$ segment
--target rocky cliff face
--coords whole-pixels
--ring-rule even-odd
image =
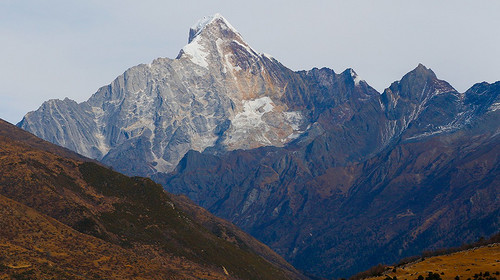
[[[366,83],[350,68],[339,74],[327,68],[293,72],[271,57],[255,52],[223,17],[217,15],[203,19],[190,30],[188,43],[175,59],[160,58],[150,64],[133,67],[81,104],[68,100],[47,102],[38,110],[28,114],[18,125],[46,139],[102,161],[127,174],[150,176],[173,192],[185,194],[217,215],[229,219],[269,245],[283,256],[308,273],[325,276],[347,276],[379,262],[390,262],[427,248],[454,245],[491,233],[499,226],[498,197],[500,83],[475,85],[465,93],[460,93],[425,66],[419,65],[380,94]]]
[[[392,263],[403,257],[418,254],[423,250],[458,245],[496,232],[500,223],[498,194],[500,183],[500,134],[498,102],[500,83],[476,85],[464,94],[459,94],[445,83],[436,79],[432,72],[420,66],[368,104],[342,122],[334,116],[337,106],[321,114],[318,126],[327,127],[314,135],[305,135],[296,142],[283,148],[268,147],[244,151],[236,151],[216,156],[192,151],[186,154],[175,171],[165,176],[157,173],[156,179],[173,192],[185,194],[217,215],[231,220],[290,260],[295,266],[311,274],[332,277],[348,276],[381,262]],[[431,80],[425,79],[419,86],[422,69]],[[435,87],[425,87],[425,81]]]
[[[180,52],[176,59],[160,58],[149,64],[138,65],[129,69],[109,85],[100,89],[88,101],[78,104],[71,100],[51,100],[43,104],[37,111],[28,113],[18,125],[23,128],[47,140],[108,164],[128,174],[147,175],[172,170],[188,150],[204,151],[208,147],[218,150],[248,149],[263,146],[284,146],[305,128],[304,118],[299,111],[290,110],[281,100],[286,83],[282,78],[282,65],[273,58],[256,52],[245,42],[240,34],[219,14],[203,19],[190,29],[189,42]]]
[[[176,59],[160,58],[147,65],[139,65],[129,69],[109,85],[100,89],[87,101],[79,104],[69,99],[47,101],[38,110],[27,114],[18,126],[56,144],[66,147],[88,157],[97,159],[127,174],[147,176],[171,171],[188,150],[217,153],[239,149],[250,149],[266,146],[282,147],[307,132],[314,135],[329,127],[329,122],[324,119],[334,117],[341,126],[358,110],[365,110],[364,105],[376,101],[377,92],[363,81],[350,68],[339,75],[328,69],[315,69],[305,72],[293,72],[268,55],[258,53],[249,46],[238,32],[219,14],[202,19],[190,29],[188,43],[180,52]]]

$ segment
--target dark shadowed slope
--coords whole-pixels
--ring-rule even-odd
[[[2,252],[6,266],[14,266],[6,269],[5,273],[12,275],[23,271],[37,275],[67,275],[78,278],[109,277],[116,279],[131,277],[166,279],[199,279],[224,279],[228,277],[236,279],[276,279],[303,278],[293,268],[266,247],[234,227],[215,218],[206,212],[199,216],[207,220],[212,219],[218,230],[213,232],[196,221],[195,217],[179,209],[176,202],[157,184],[148,179],[136,177],[130,178],[92,162],[66,158],[31,146],[32,139],[27,133],[5,122],[0,122],[0,192],[3,212],[13,215],[2,215],[2,223],[6,224],[1,236],[7,247]],[[183,207],[187,210],[194,206],[182,201]],[[21,262],[27,267],[20,270],[14,267]],[[115,274],[108,272],[126,267],[128,268]],[[56,146],[45,150],[61,152]],[[254,252],[262,253],[263,258]],[[105,244],[101,246],[91,244]]]
[[[324,129],[284,148],[269,147],[244,151],[236,151],[222,155],[188,152],[174,172],[167,176],[158,176],[157,180],[173,193],[184,193],[213,213],[230,220],[270,246],[298,267],[313,274],[329,276],[348,276],[382,261],[390,263],[402,257],[412,255],[425,249],[458,245],[496,232],[499,226],[500,160],[500,112],[498,108],[500,84],[477,84],[464,94],[458,93],[446,83],[437,79],[433,72],[421,65],[370,102],[353,111],[352,102],[345,102],[319,113],[318,122]],[[334,113],[355,111],[349,115]]]

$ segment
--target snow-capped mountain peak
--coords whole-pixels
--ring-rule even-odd
[[[87,101],[80,104],[63,100],[51,109],[43,107],[26,117],[20,125],[55,143],[68,147],[86,156],[95,158],[130,174],[127,170],[132,164],[141,167],[135,174],[147,175],[171,171],[188,150],[203,151],[209,147],[215,151],[255,148],[263,146],[283,146],[302,133],[307,125],[301,111],[291,110],[282,99],[287,84],[282,72],[282,67],[276,60],[257,53],[246,43],[236,29],[219,14],[200,19],[190,30],[189,43],[183,47],[176,59],[159,58],[148,64],[142,64],[131,68],[109,85],[102,88]],[[41,123],[46,119],[51,119],[50,125]],[[134,150],[135,155],[123,156]]]
[[[239,33],[221,14],[217,13],[216,14],[209,16],[205,16],[202,18],[195,24],[190,28],[189,35],[188,43],[191,43],[195,37],[196,37],[208,26],[212,25],[216,25],[220,28],[232,31],[232,33],[238,34],[239,36]]]
[[[224,64],[223,68],[227,70],[240,69],[237,63],[228,63],[228,57],[238,52],[240,57],[242,52],[245,53],[244,58],[252,57],[258,60],[261,56],[244,41],[240,33],[220,14],[216,14],[211,16],[205,16],[190,28],[189,35],[188,44],[182,48],[177,58],[188,58],[192,62],[208,70],[210,65],[216,61],[220,61]]]

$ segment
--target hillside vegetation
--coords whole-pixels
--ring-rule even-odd
[[[0,120],[0,279],[232,279],[304,279],[302,275],[267,247],[235,227],[199,209],[183,198],[176,198],[164,191],[162,187],[149,179],[122,175],[90,160],[75,156],[66,157],[68,151],[38,139],[29,134]]]
[[[431,251],[424,251],[421,256],[408,257],[401,260],[398,264],[391,266],[379,264],[366,271],[358,273],[350,278],[350,280],[371,279],[382,280],[409,280],[413,279],[420,280],[444,280],[451,279],[458,280],[462,279],[475,280],[492,280],[499,279],[500,263],[500,232],[487,239],[482,238],[473,243],[451,248],[440,249]]]
[[[390,267],[388,271],[385,275],[369,279],[383,280],[390,276],[393,280],[395,276],[399,280],[409,280],[418,279],[419,276],[426,278],[437,280],[437,279],[450,280],[460,279],[464,280],[469,279],[489,279],[493,278],[500,279],[499,273],[500,269],[500,244],[496,243],[482,247],[474,248],[467,250],[446,255],[430,257],[418,262],[411,263],[398,267]],[[433,274],[430,277],[429,273]]]

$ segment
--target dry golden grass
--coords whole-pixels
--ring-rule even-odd
[[[494,273],[500,270],[500,244],[496,243],[483,247],[471,249],[451,254],[426,258],[425,260],[412,263],[396,268],[396,272],[392,272],[393,267],[383,276],[371,278],[379,280],[384,279],[388,276],[392,277],[396,276],[400,280],[414,280],[420,275],[426,277],[429,272],[441,274],[440,275],[443,280],[451,280],[458,276],[462,279],[473,278],[474,274],[478,274],[481,272],[486,272]],[[500,279],[499,275],[494,275],[498,279]]]
[[[237,230],[232,224],[219,223],[207,211],[194,217],[216,221],[217,229],[229,236],[217,236],[211,227],[204,227],[197,220],[181,211],[163,190],[161,186],[146,178],[132,178],[119,174],[37,138],[0,120],[0,279],[208,279],[301,279],[301,275],[264,245]]]
[[[31,279],[228,279],[221,268],[202,265],[186,259],[170,255],[147,256],[151,251],[140,248],[126,249],[89,235],[83,234],[66,225],[82,214],[74,209],[88,209],[83,211],[89,214],[112,209],[116,199],[99,194],[82,179],[77,167],[81,163],[73,159],[63,158],[48,152],[33,149],[22,143],[10,141],[8,138],[0,136],[0,191],[8,196],[0,195],[0,279],[24,278]],[[58,218],[58,221],[33,209],[43,209]],[[57,178],[62,177],[71,178],[70,184],[77,186],[72,189],[66,180],[58,183]]]
[[[144,258],[131,250],[127,250],[94,237],[80,233],[61,223],[32,209],[0,195],[0,279],[7,279],[24,277],[28,279],[201,279],[226,279],[225,275],[178,258],[171,257],[168,263],[162,263],[157,259]]]

